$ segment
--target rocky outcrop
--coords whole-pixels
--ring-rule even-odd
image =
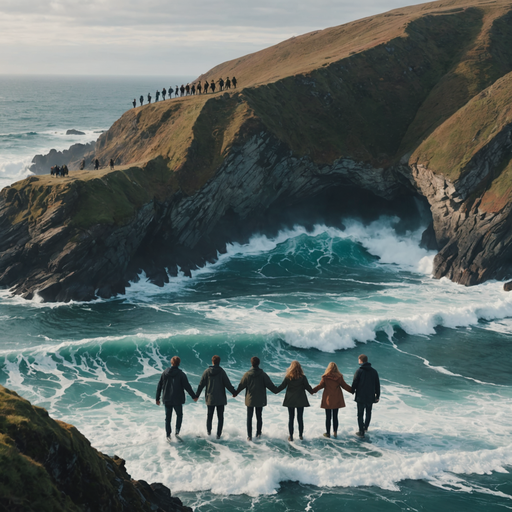
[[[80,163],[82,159],[86,158],[86,162],[87,168],[93,169],[92,157],[94,153],[95,142],[93,141],[86,144],[76,143],[66,150],[60,151],[53,149],[48,153],[44,155],[35,155],[29,168],[29,171],[37,175],[44,174],[49,174],[52,166],[59,165],[67,165],[70,170],[76,170],[80,168]]]
[[[73,511],[118,512],[184,512],[193,510],[183,505],[180,499],[171,496],[170,490],[161,483],[149,484],[142,480],[134,480],[127,472],[124,460],[116,456],[110,457],[94,449],[86,438],[73,426],[51,418],[45,409],[33,406],[14,392],[0,386],[0,508],[12,512],[38,511],[67,512]]]
[[[511,129],[512,123],[512,9],[506,1],[452,0],[448,6],[438,2],[403,9],[302,36],[215,68],[201,79],[236,75],[243,89],[164,101],[127,111],[96,143],[94,151],[101,163],[114,159],[120,170],[74,173],[68,178],[33,177],[0,191],[0,285],[30,299],[37,295],[47,301],[85,300],[118,294],[143,270],[155,284],[162,284],[181,267],[185,272],[214,257],[227,241],[242,240],[253,232],[345,213],[367,215],[380,211],[405,212],[415,197],[429,201],[433,221],[422,243],[438,250],[433,274],[467,285],[512,276],[510,261],[512,241],[508,235],[512,197]]]

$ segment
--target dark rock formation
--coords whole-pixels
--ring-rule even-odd
[[[123,292],[128,281],[144,270],[154,283],[162,285],[179,265],[185,272],[214,257],[226,241],[242,240],[251,233],[316,219],[338,217],[347,212],[363,216],[376,211],[407,209],[415,197],[429,201],[433,224],[424,234],[422,245],[439,250],[433,274],[470,286],[491,278],[512,278],[512,8],[506,1],[452,0],[448,9],[437,3],[401,9],[353,23],[301,36],[217,67],[202,77],[243,76],[244,87],[231,92],[174,99],[128,110],[96,143],[95,154],[102,163],[113,159],[120,170],[83,173],[75,179],[31,178],[0,191],[0,285],[31,299],[36,294],[48,301],[86,300]]]
[[[86,166],[91,169],[93,168],[92,159],[96,142],[93,141],[86,144],[76,143],[66,150],[60,151],[53,149],[46,155],[36,155],[33,159],[29,170],[35,174],[49,174],[52,166],[57,165],[67,165],[70,170],[78,170],[82,159],[86,158]]]
[[[126,470],[124,460],[116,456],[110,457],[94,449],[86,438],[73,426],[50,418],[46,410],[32,405],[12,391],[0,386],[0,509],[12,512],[46,511],[51,512],[91,511],[98,512],[183,512],[192,510],[171,494],[170,490],[161,483],[149,484],[142,480],[133,480]]]
[[[85,135],[85,133],[75,129],[69,129],[66,131],[66,135]]]

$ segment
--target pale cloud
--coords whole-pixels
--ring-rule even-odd
[[[180,2],[173,0],[58,0],[0,0],[0,68],[3,73],[35,73],[88,74],[93,67],[96,74],[161,74],[163,62],[183,74],[197,75],[219,63],[275,44],[294,35],[341,24],[418,1],[396,0],[366,0],[359,3],[345,0],[257,0],[191,0]]]

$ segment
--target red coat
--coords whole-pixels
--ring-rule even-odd
[[[345,403],[342,390],[341,388],[345,389],[347,392],[352,393],[352,389],[344,380],[342,375],[334,376],[329,374],[323,376],[319,385],[312,389],[314,393],[321,389],[324,389],[321,404],[321,408],[326,409],[337,409],[345,407]]]

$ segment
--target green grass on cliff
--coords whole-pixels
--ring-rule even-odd
[[[0,508],[10,512],[24,511],[45,512],[71,512],[80,510],[69,497],[61,493],[42,464],[45,454],[43,450],[44,440],[49,434],[58,438],[62,438],[61,427],[49,418],[44,409],[34,407],[13,392],[0,386]],[[19,445],[23,446],[20,451]]]

